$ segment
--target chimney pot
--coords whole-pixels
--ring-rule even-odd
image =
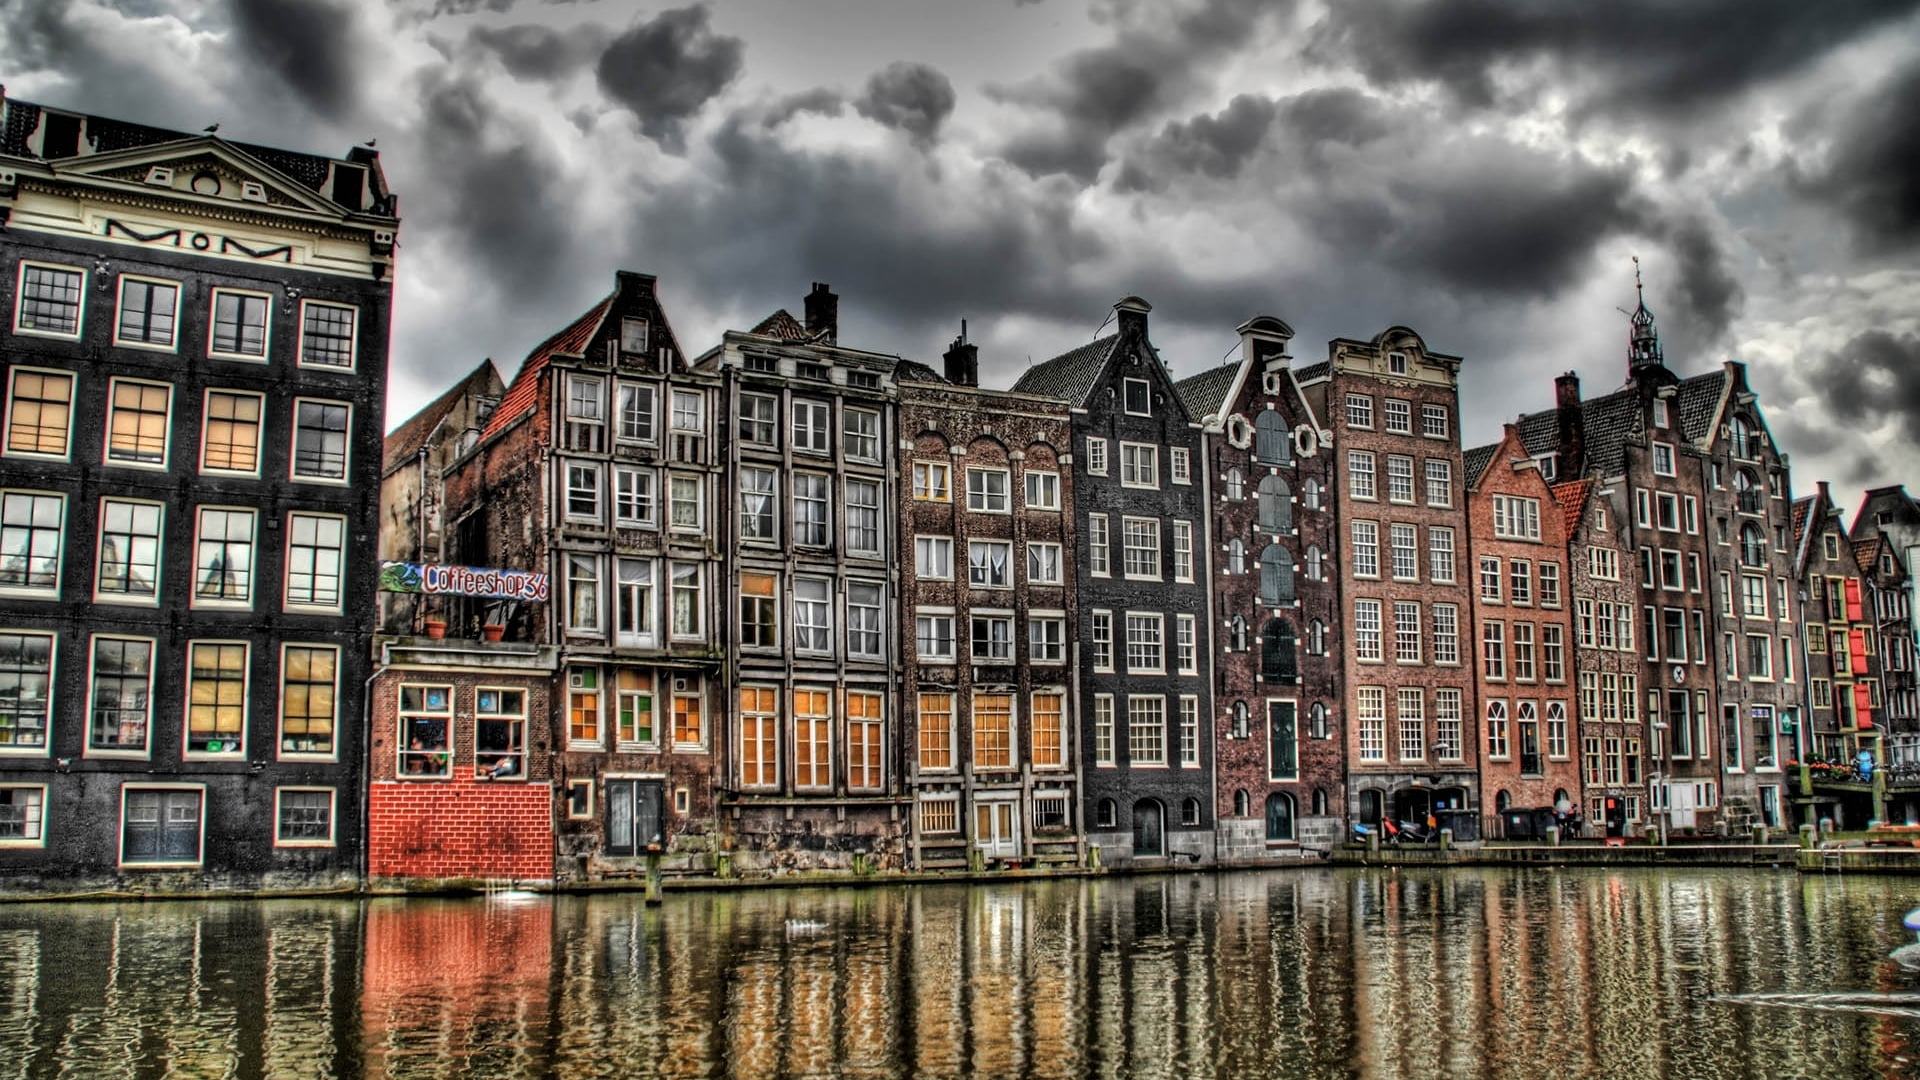
[[[827,344],[837,344],[837,312],[838,298],[825,282],[814,282],[804,304],[805,326],[810,336],[819,337]]]
[[[978,370],[977,347],[966,340],[966,320],[962,320],[961,331],[944,355],[944,374],[949,382],[959,386],[978,387]]]

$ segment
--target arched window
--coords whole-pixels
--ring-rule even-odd
[[[1230,647],[1233,652],[1245,652],[1248,647],[1248,635],[1246,619],[1239,615],[1235,615],[1232,620],[1230,628]]]
[[[1238,467],[1233,467],[1228,470],[1226,478],[1226,497],[1232,501],[1240,501],[1244,499],[1244,481],[1242,473]]]
[[[1313,790],[1312,801],[1312,811],[1315,816],[1325,816],[1328,811],[1328,803],[1326,791],[1320,787]]]
[[[1115,828],[1117,824],[1117,810],[1115,802],[1111,799],[1103,799],[1097,804],[1096,813],[1096,827],[1110,829]]]
[[[1327,655],[1326,634],[1326,627],[1323,621],[1316,618],[1310,622],[1308,641],[1308,648],[1311,655],[1323,656]]]
[[[1310,510],[1319,510],[1321,506],[1321,486],[1318,480],[1311,477],[1303,481],[1301,498],[1303,507]]]
[[[1505,812],[1511,806],[1511,795],[1507,790],[1502,790],[1497,793],[1496,800],[1496,810],[1499,812]]]
[[[1317,545],[1309,545],[1305,554],[1305,572],[1308,579],[1312,581],[1325,581],[1324,555]]]
[[[1730,422],[1730,437],[1733,457],[1741,459],[1755,459],[1759,456],[1758,452],[1759,446],[1752,427],[1744,417],[1736,416]]]
[[[1232,736],[1237,739],[1247,739],[1250,733],[1249,722],[1249,710],[1247,704],[1243,701],[1235,701],[1232,710]]]
[[[1290,531],[1292,527],[1290,488],[1284,478],[1270,474],[1261,480],[1258,486],[1258,527],[1261,532],[1270,535],[1278,535]]]
[[[1766,548],[1764,536],[1758,526],[1752,523],[1747,523],[1742,526],[1740,533],[1741,564],[1751,567],[1765,566],[1766,562]]]
[[[1366,789],[1359,792],[1359,823],[1377,827],[1383,819],[1383,795],[1378,789]]]
[[[1257,460],[1263,463],[1276,464],[1285,464],[1291,461],[1291,444],[1285,421],[1277,411],[1269,409],[1261,413],[1256,421],[1256,435],[1255,452]]]
[[[1191,796],[1183,800],[1181,812],[1181,822],[1183,826],[1199,826],[1202,821],[1202,809],[1199,800]]]
[[[1243,789],[1234,791],[1234,812],[1235,816],[1243,817],[1248,815],[1250,808],[1249,794]]]
[[[1263,634],[1262,676],[1268,683],[1291,683],[1298,679],[1297,638],[1294,628],[1284,619],[1273,619],[1266,624]]]
[[[1328,711],[1323,703],[1315,702],[1310,710],[1309,719],[1309,730],[1312,738],[1324,740],[1330,737],[1329,718]]]
[[[1238,537],[1231,539],[1228,545],[1228,572],[1234,574],[1241,574],[1245,572],[1245,545]]]
[[[1280,544],[1269,544],[1261,553],[1261,578],[1260,595],[1263,604],[1274,605],[1290,603],[1294,600],[1294,579],[1291,555]]]
[[[1275,793],[1268,796],[1266,807],[1266,838],[1268,842],[1291,842],[1294,838],[1294,804],[1291,796],[1284,793]]]
[[[1760,513],[1763,494],[1756,474],[1751,470],[1742,467],[1735,472],[1734,483],[1738,510],[1745,513]]]

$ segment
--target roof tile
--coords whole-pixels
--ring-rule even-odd
[[[489,438],[510,426],[535,408],[540,375],[553,355],[580,355],[600,327],[615,298],[609,295],[568,326],[545,341],[530,354],[511,383],[481,437]]]

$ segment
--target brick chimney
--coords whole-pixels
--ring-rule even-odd
[[[966,336],[966,321],[962,320],[961,331],[944,355],[944,373],[947,380],[957,386],[978,387],[978,350],[976,346],[968,342]]]
[[[1584,420],[1579,376],[1570,370],[1555,379],[1556,421],[1556,449],[1558,456],[1556,467],[1556,477],[1561,480],[1575,479],[1585,471],[1584,444]]]
[[[837,317],[838,297],[831,290],[827,283],[814,282],[805,300],[805,326],[810,336],[823,336],[826,344],[837,344]]]
[[[1117,315],[1117,329],[1122,337],[1134,336],[1142,339],[1146,339],[1148,324],[1148,314],[1151,310],[1151,305],[1138,296],[1130,295],[1113,304],[1113,309]]]

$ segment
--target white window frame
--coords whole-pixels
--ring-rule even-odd
[[[260,476],[264,457],[266,434],[266,401],[265,394],[224,387],[208,387],[202,397],[198,470],[202,475],[238,476],[256,478]],[[241,470],[208,466],[209,429],[213,420],[210,405],[215,394],[238,399],[251,399],[257,412],[252,424],[254,432],[253,450],[254,462],[251,470]]]
[[[1120,445],[1122,469],[1122,487],[1157,491],[1160,487],[1159,464],[1159,445],[1122,441]]]
[[[12,792],[29,792],[38,795],[34,808],[37,812],[30,817],[23,812],[21,822],[23,834],[31,827],[32,834],[18,837],[0,837],[0,849],[23,849],[44,848],[46,844],[47,828],[47,801],[48,785],[41,783],[10,782],[0,783],[0,790]],[[10,807],[23,805],[9,802]]]
[[[119,812],[117,819],[117,866],[124,871],[183,869],[204,866],[206,859],[206,828],[207,808],[206,785],[193,783],[156,783],[141,782],[123,784],[120,789]],[[197,852],[199,857],[193,860],[164,861],[154,860],[130,862],[126,858],[127,812],[128,795],[137,791],[174,791],[195,793],[199,799]]]
[[[206,354],[209,358],[250,363],[266,363],[270,360],[273,343],[272,295],[259,291],[221,287],[215,287],[209,291],[207,302]],[[258,353],[219,350],[216,346],[218,332],[217,315],[220,298],[227,294],[261,300],[265,317],[262,328],[262,346]],[[304,339],[304,310],[303,306],[301,324]],[[333,368],[323,370],[345,370]]]
[[[290,612],[324,613],[337,614],[343,612],[347,586],[347,550],[350,524],[344,515],[320,513],[309,511],[290,511],[286,519],[283,555],[283,609]],[[325,576],[321,572],[322,553],[331,550],[336,560],[333,576],[336,582],[336,598],[331,604],[312,599],[298,600],[294,598],[295,563],[294,549],[298,524],[303,519],[316,522],[336,522],[340,531],[338,547],[329,548],[317,542],[311,546],[314,554],[306,576],[317,581]],[[310,584],[308,596],[317,595],[317,589]]]
[[[275,848],[335,848],[338,831],[338,801],[336,788],[309,786],[282,786],[274,788],[274,810],[273,823]],[[320,839],[287,839],[283,834],[284,797],[287,793],[310,794],[325,794],[327,798],[327,836]]]
[[[616,464],[612,468],[613,521],[617,527],[658,529],[658,475],[655,469]],[[637,506],[643,502],[645,509],[643,514],[627,513],[628,508]],[[629,479],[634,480],[632,484],[625,483]]]
[[[173,385],[169,383],[127,377],[113,376],[108,381],[100,459],[104,467],[119,469],[135,469],[162,472],[166,472],[171,461],[171,443],[175,426]],[[123,386],[162,391],[164,399],[160,457],[157,462],[118,458],[114,456],[114,426],[116,415],[121,411],[117,402],[117,389]],[[137,415],[150,415],[141,410],[131,410]]]
[[[11,327],[15,334],[75,341],[81,338],[86,325],[88,298],[89,272],[83,267],[24,258],[17,267]],[[70,332],[27,327],[23,321],[25,300],[25,278],[29,268],[77,275],[79,280],[77,302],[74,315],[74,329]]]
[[[321,398],[295,397],[289,416],[289,447],[288,474],[289,480],[296,483],[344,487],[353,483],[352,448],[354,432],[354,406],[349,402]],[[300,412],[304,404],[345,409],[345,425],[340,434],[342,441],[340,474],[333,476],[300,472]]]
[[[1056,542],[1027,541],[1027,584],[1048,585],[1062,584],[1064,580],[1064,555],[1062,545]],[[1034,573],[1037,559],[1040,570],[1039,574]]]
[[[1026,510],[1057,511],[1061,509],[1059,473],[1051,471],[1025,470],[1023,484]]]
[[[302,299],[299,313],[299,342],[297,363],[299,367],[351,374],[357,369],[358,350],[361,312],[356,305],[309,299]],[[347,348],[348,361],[345,365],[318,362],[308,359],[307,313],[310,309],[326,308],[349,313],[351,326]],[[270,327],[272,318],[271,303],[269,299],[268,322]]]
[[[4,422],[4,441],[0,443],[0,452],[5,456],[47,461],[70,461],[73,448],[73,433],[79,384],[77,372],[15,365],[9,369]],[[12,449],[14,415],[18,402],[18,380],[22,374],[63,379],[67,382],[66,423],[62,432],[61,451],[57,453]]]
[[[991,514],[1010,514],[1012,501],[1011,490],[1011,473],[1008,469],[973,466],[968,466],[965,471],[967,483],[967,508],[969,512]],[[998,492],[992,490],[992,480],[997,477],[1000,482]]]
[[[182,667],[183,699],[179,716],[182,760],[229,760],[246,757],[250,738],[253,679],[252,663],[253,651],[251,642],[218,638],[196,639],[186,641]],[[193,673],[193,657],[196,649],[203,646],[218,648],[238,647],[241,651],[240,684],[241,697],[238,745],[218,750],[195,750],[191,748],[192,740],[191,713],[194,703],[195,679]]]
[[[194,508],[194,536],[192,552],[192,577],[190,587],[190,607],[236,610],[250,609],[258,590],[260,571],[260,543],[259,512],[256,508],[224,505],[199,505]],[[201,564],[201,546],[204,541],[205,516],[209,511],[242,516],[250,522],[247,543],[248,561],[245,596],[241,598],[202,597],[202,574],[209,568]],[[212,542],[227,543],[231,539]]]

